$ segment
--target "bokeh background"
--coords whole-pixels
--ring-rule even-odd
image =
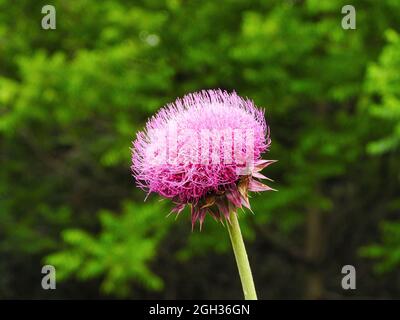
[[[271,128],[272,148],[265,158],[280,160],[265,171],[278,191],[252,196],[254,213],[239,213],[259,296],[263,299],[304,299],[400,298],[400,151],[400,2],[396,0],[263,0],[210,0],[66,1],[0,0],[0,298],[24,298],[235,299],[242,298],[241,288],[226,229],[208,217],[202,231],[192,231],[188,211],[177,219],[166,217],[172,205],[153,195],[144,203],[145,194],[137,189],[129,168],[131,142],[148,117],[166,103],[189,92],[211,88],[222,88],[250,98],[266,110],[266,116]],[[57,289],[45,291],[41,286],[43,264],[53,264],[57,271]],[[57,11],[57,30],[43,30],[41,8],[46,4],[53,4]],[[357,269],[357,290],[343,290],[341,268],[349,263]],[[341,7],[350,3],[356,8],[357,30],[343,30]]]

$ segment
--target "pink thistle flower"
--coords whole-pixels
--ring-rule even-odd
[[[230,209],[246,207],[251,210],[247,191],[263,191],[274,190],[254,179],[269,179],[259,172],[275,161],[271,160],[262,160],[260,155],[270,147],[269,128],[266,123],[263,110],[257,108],[251,100],[242,98],[235,93],[218,90],[209,90],[189,94],[164,107],[147,122],[145,130],[138,132],[132,148],[132,164],[131,169],[139,187],[149,193],[153,192],[170,199],[177,205],[170,211],[179,215],[187,204],[191,209],[192,229],[197,220],[202,225],[207,213],[218,220],[229,219]]]

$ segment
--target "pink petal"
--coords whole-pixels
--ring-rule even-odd
[[[274,190],[275,191],[277,191],[273,189],[268,186],[263,184],[262,183],[252,179],[249,183],[249,191],[258,192]]]
[[[227,219],[229,220],[229,210],[228,206],[224,200],[220,200],[216,202],[218,208],[220,213]]]
[[[226,194],[228,201],[229,201],[236,207],[241,208],[242,205],[241,196],[237,189],[233,189],[233,190],[229,192]]]
[[[192,227],[192,231],[194,230],[194,226],[198,218],[199,212],[194,205],[193,207],[192,205],[191,212],[191,219]]]
[[[269,178],[258,172],[254,172],[252,175],[252,177],[260,179],[265,179],[270,181],[274,181],[273,180]]]
[[[276,160],[260,160],[255,163],[255,171],[257,172],[262,170],[268,166],[278,161]]]
[[[252,212],[253,212],[251,208],[250,203],[248,197],[247,198],[243,197],[241,199],[242,204],[248,209]]]

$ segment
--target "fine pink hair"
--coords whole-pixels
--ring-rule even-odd
[[[149,193],[153,192],[182,204],[195,204],[208,195],[231,189],[239,180],[241,176],[240,169],[246,163],[257,163],[270,144],[269,129],[265,121],[264,110],[257,108],[251,100],[240,97],[234,92],[230,93],[220,90],[207,90],[186,95],[160,109],[146,124],[145,130],[138,132],[132,148],[132,163],[131,170],[139,187]],[[249,146],[246,134],[234,134],[248,131],[252,132],[252,145]],[[234,145],[233,140],[243,147],[238,150],[233,150]],[[246,151],[251,146],[251,153]],[[226,161],[229,154],[230,161]]]

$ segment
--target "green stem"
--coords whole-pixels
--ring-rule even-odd
[[[231,240],[232,245],[241,281],[245,300],[257,300],[257,295],[255,289],[254,283],[250,266],[244,243],[239,224],[236,212],[232,210],[230,216],[230,222],[227,223],[229,235]]]

